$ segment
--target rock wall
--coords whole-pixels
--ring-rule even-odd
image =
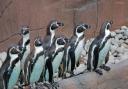
[[[71,37],[73,26],[78,23],[83,22],[89,23],[92,27],[89,31],[86,32],[86,34],[87,38],[91,38],[96,36],[97,35],[99,31],[99,27],[102,25],[100,24],[106,20],[110,19],[114,21],[113,28],[114,30],[122,25],[126,25],[128,22],[128,13],[127,11],[128,7],[127,2],[128,4],[128,0],[81,0],[0,0],[0,49],[1,47],[0,51],[5,51],[9,45],[16,43],[20,38],[20,36],[16,35],[12,37],[9,37],[13,34],[19,31],[20,30],[20,26],[24,25],[28,25],[32,28],[30,29],[35,29],[34,31],[31,31],[31,44],[33,44],[33,40],[37,34],[41,35],[43,37],[45,33],[46,27],[48,23],[51,19],[57,19],[62,21],[65,23],[65,27],[61,29],[64,29],[60,31],[59,30],[58,34],[63,34],[67,36]],[[40,30],[38,30],[36,29],[38,28],[44,28]]]
[[[121,26],[121,28],[119,29],[117,29],[111,32],[111,37],[112,35],[111,41],[111,45],[109,55],[110,53],[109,58],[109,63],[114,64],[122,61],[128,59],[128,27],[126,26]],[[82,56],[85,61],[86,62],[87,62],[88,56],[88,52],[90,45],[94,39],[95,38],[92,38],[86,41],[85,50],[83,50],[82,55]]]
[[[127,89],[128,87],[128,67],[127,69],[128,65],[128,60],[124,60],[126,61],[123,61],[114,65],[111,65],[111,71],[107,72],[104,71],[104,72],[103,76],[100,76],[94,72],[90,72],[82,74],[81,74],[77,76],[62,80],[59,83],[60,87],[57,89]]]

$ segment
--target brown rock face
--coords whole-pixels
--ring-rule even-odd
[[[46,27],[49,21],[53,19],[57,19],[64,22],[65,24],[66,25],[62,28],[61,29],[63,30],[58,31],[57,34],[63,34],[67,36],[71,37],[71,33],[72,35],[74,25],[81,22],[85,22],[91,25],[92,27],[90,30],[86,31],[86,34],[87,38],[93,37],[97,35],[99,31],[99,29],[101,25],[104,21],[109,19],[113,20],[114,24],[113,25],[113,29],[119,28],[122,25],[126,25],[128,22],[128,4],[127,6],[128,0],[81,0],[0,0],[0,47],[1,47],[0,51],[2,51],[6,50],[9,45],[16,43],[20,38],[21,37],[17,35],[13,37],[10,37],[10,35],[12,35],[14,33],[19,31],[20,26],[24,25],[28,25],[33,29],[39,28],[43,27],[45,29],[31,31],[31,39],[32,39],[31,43],[33,44],[33,40],[38,34],[42,36],[43,37],[45,33]],[[11,38],[3,42],[3,40],[7,38],[8,37],[9,37]]]

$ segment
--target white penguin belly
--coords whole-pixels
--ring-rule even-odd
[[[30,45],[26,46],[26,51],[24,53],[23,57],[21,61],[23,62],[21,63],[24,63],[27,57],[30,53]]]
[[[42,72],[44,68],[45,63],[44,56],[45,55],[41,56],[40,56],[36,62],[33,68],[30,78],[30,83],[33,83],[38,81]]]
[[[18,61],[18,62],[15,66],[10,77],[8,84],[8,89],[13,89],[18,80],[21,70],[20,63],[20,61]]]
[[[26,50],[24,54],[22,59],[21,60],[21,66],[23,70],[24,68],[24,64],[26,59],[30,53],[30,46],[29,44],[26,48]],[[24,71],[23,72],[24,74]]]
[[[53,69],[53,76],[55,72],[58,72],[58,69],[62,60],[62,59],[64,52],[64,51],[60,52],[58,54],[54,59],[52,63]]]
[[[107,55],[108,51],[109,53],[110,48],[110,44],[111,40],[109,39],[104,46],[104,47],[99,53],[98,66],[98,67],[105,63],[105,59]]]
[[[63,52],[59,52],[58,54],[54,59],[52,63],[53,71],[53,75],[54,77],[54,73],[58,71],[58,67],[59,67],[64,53],[64,50]],[[47,68],[45,78],[47,82],[49,78],[49,73]]]
[[[85,41],[84,37],[78,44],[75,51],[75,57],[76,61],[75,59],[76,62],[77,64],[79,59],[84,46],[84,39]]]

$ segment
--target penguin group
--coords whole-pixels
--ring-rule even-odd
[[[55,78],[67,78],[67,73],[71,75],[69,77],[74,76],[74,71],[80,64],[80,57],[86,43],[86,38],[85,31],[91,28],[91,25],[89,25],[85,23],[81,23],[77,25],[74,27],[72,36],[69,38],[63,35],[56,35],[56,31],[62,31],[60,30],[64,25],[64,23],[60,21],[56,20],[52,20],[48,25],[46,30],[46,34],[44,38],[40,36],[36,37],[33,43],[33,50],[30,49],[32,49],[30,45],[30,29],[28,26],[24,26],[21,28],[21,32],[19,33],[21,36],[21,40],[16,44],[9,47],[7,51],[7,56],[0,69],[0,89],[14,89],[14,87],[18,86],[18,89],[22,89],[26,86],[30,85],[36,88],[36,84],[37,86],[39,82],[46,85],[50,84],[54,87],[57,88],[58,85],[56,86]],[[106,65],[109,59],[109,54],[111,37],[110,30],[113,22],[111,21],[105,21],[102,25],[99,34],[93,41],[90,47],[88,52],[87,69],[89,71],[94,71],[100,75],[103,75],[102,69],[107,70],[105,71],[110,71],[110,67]]]

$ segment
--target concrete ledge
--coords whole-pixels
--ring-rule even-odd
[[[109,72],[105,72],[105,70],[103,76],[101,76],[97,74],[94,72],[92,72],[81,74],[77,76],[67,79],[65,79],[59,82],[60,87],[58,88],[61,89],[128,89],[128,60],[124,60],[126,61],[123,61],[119,63],[111,65],[110,64],[111,68],[111,71]]]

